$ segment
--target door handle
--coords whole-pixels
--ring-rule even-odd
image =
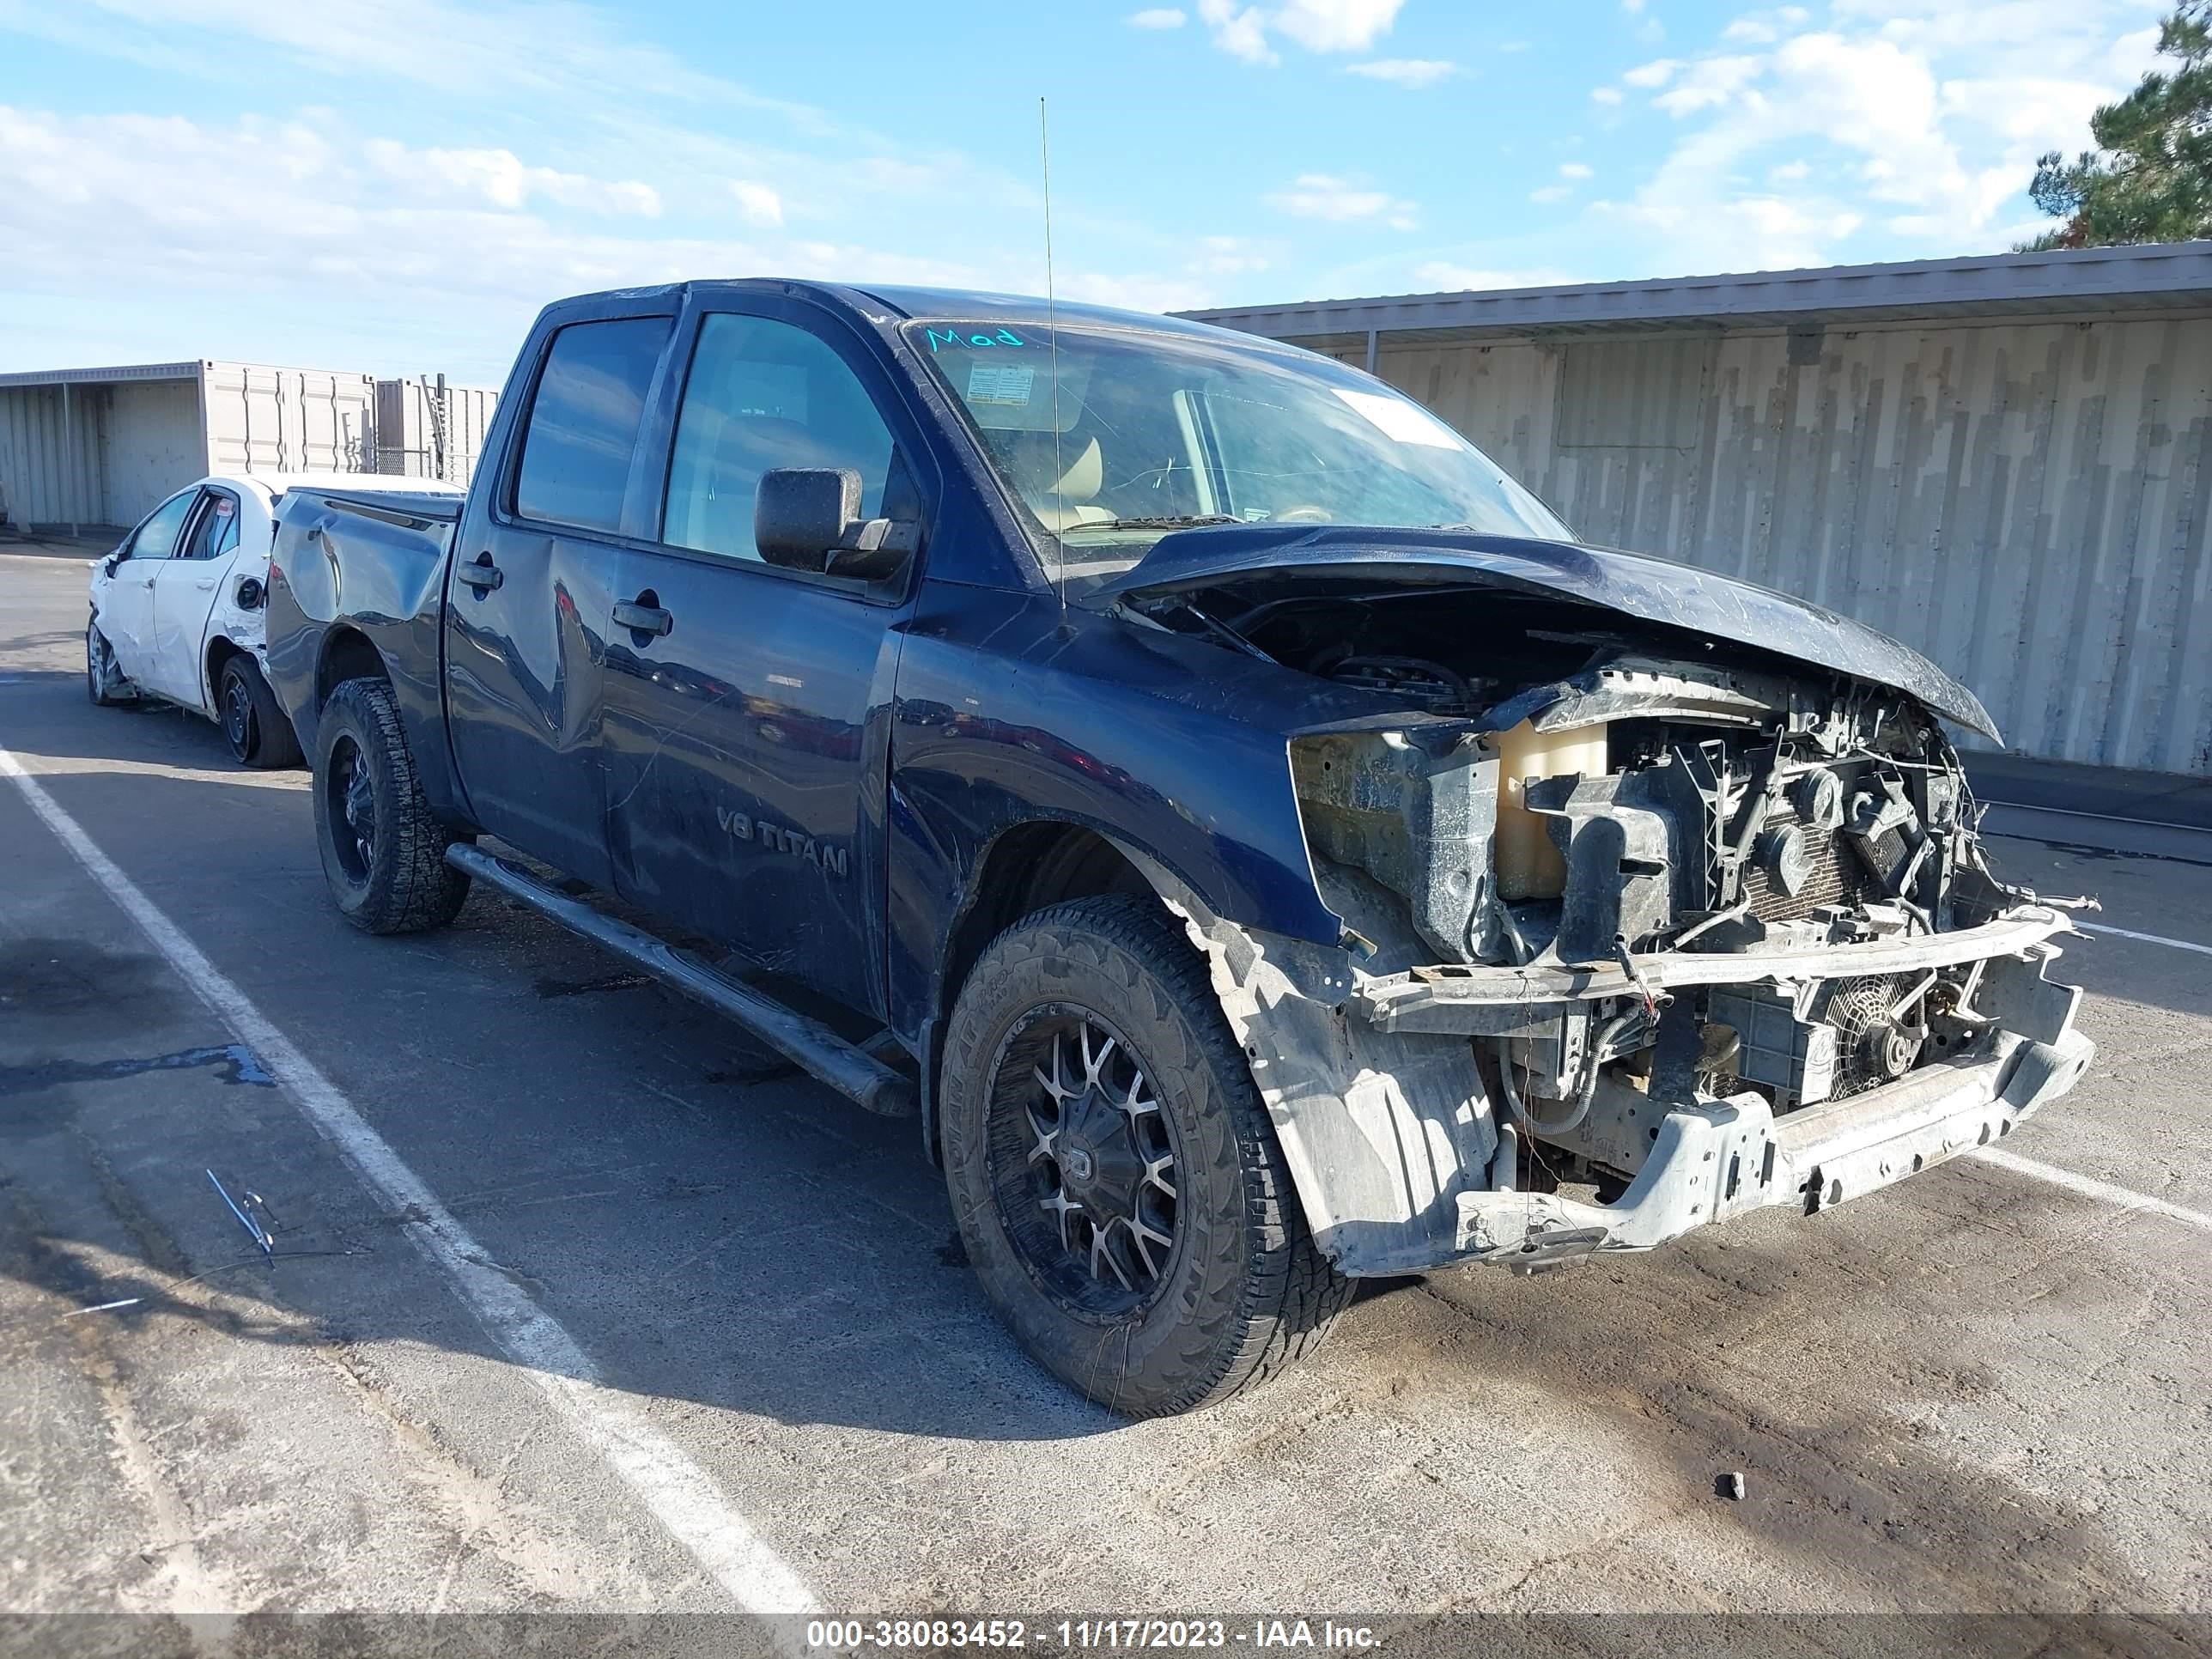
[[[673,618],[671,611],[647,602],[651,595],[641,595],[638,602],[617,602],[612,608],[613,620],[619,625],[636,632],[665,636],[672,630]]]
[[[493,564],[489,551],[479,555],[475,562],[459,565],[455,572],[456,578],[481,594],[498,588],[503,584],[503,573]]]
[[[216,578],[210,577],[207,579],[195,581],[194,586],[198,591],[209,591],[214,588],[216,584]]]

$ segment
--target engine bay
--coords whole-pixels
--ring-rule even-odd
[[[1364,974],[1449,978],[1461,964],[1618,972],[1627,994],[1490,1010],[1463,1019],[1510,1116],[1601,1184],[1632,1177],[1642,1159],[1644,1103],[1757,1091],[1781,1115],[1899,1081],[1931,1059],[1969,1054],[1991,1020],[1977,1007],[1985,963],[1861,975],[1766,975],[1759,963],[1775,953],[1929,939],[1990,921],[2027,896],[1990,874],[1974,826],[1979,813],[1958,756],[1935,715],[1907,692],[1565,599],[1492,587],[1212,594],[1169,622],[1284,665],[1389,699],[1398,713],[1292,739],[1293,780],[1318,880]],[[1657,969],[1677,957],[1743,959],[1743,976],[1669,993]]]

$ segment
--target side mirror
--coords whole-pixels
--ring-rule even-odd
[[[775,567],[874,580],[895,574],[916,547],[917,526],[908,522],[860,519],[861,485],[858,471],[849,469],[778,468],[763,474],[757,489],[754,531],[755,546],[764,562]]]

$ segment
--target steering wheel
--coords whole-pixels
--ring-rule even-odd
[[[1274,514],[1272,522],[1327,523],[1334,521],[1334,514],[1328,509],[1317,505],[1308,504],[1292,507]]]

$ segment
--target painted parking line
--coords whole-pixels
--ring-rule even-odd
[[[675,1540],[748,1612],[801,1613],[819,1610],[812,1590],[735,1509],[708,1474],[651,1423],[635,1402],[601,1384],[595,1367],[565,1328],[489,1263],[490,1257],[343,1095],[93,842],[10,752],[0,746],[0,767],[36,814],[217,1017],[255,1054],[312,1124],[331,1142],[391,1214],[411,1213],[416,1223],[403,1231],[449,1280],[494,1340],[540,1389],[555,1410],[630,1490]]]
[[[2212,1231],[2212,1214],[2197,1211],[2072,1171],[1993,1147],[1978,1149],[1969,1155],[2000,1168],[2109,1204],[2120,1210],[2148,1212],[2206,1231]]]
[[[2212,946],[2101,924],[2077,921],[2073,925],[2084,933],[2112,936],[2156,945],[2202,955],[2212,956]]]

